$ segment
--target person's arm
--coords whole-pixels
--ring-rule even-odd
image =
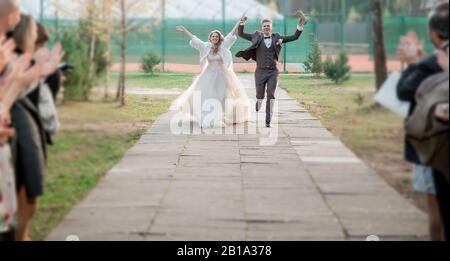
[[[0,36],[0,73],[1,73],[5,70],[6,66],[10,60],[14,55],[13,53],[15,48],[15,44],[13,40],[11,39],[6,41],[4,36]]]
[[[240,19],[235,25],[228,35],[237,35],[238,33],[238,29],[242,22],[242,19]]]
[[[444,71],[449,72],[449,50],[448,48],[444,51],[445,50],[440,50],[437,55],[437,61],[438,63]]]
[[[36,65],[30,68],[29,69],[29,65],[31,60],[31,55],[27,54],[23,55],[9,68],[5,76],[3,76],[7,79],[3,81],[3,85],[6,86],[4,94],[1,108],[0,113],[0,125],[9,125],[11,121],[10,118],[10,111],[19,94],[32,83],[39,80],[41,78],[43,67],[42,69],[42,65]]]
[[[176,26],[176,30],[183,33],[189,40],[193,40],[192,39],[194,36],[190,31],[183,26],[179,25],[181,26]]]
[[[295,41],[297,41],[300,37],[304,29],[303,28],[308,22],[308,20],[301,10],[299,10],[298,12],[297,10],[297,15],[299,15],[299,19],[296,31],[293,35],[287,36],[281,36],[282,43],[287,43]]]
[[[442,69],[437,65],[436,61],[436,57],[437,56],[433,55],[418,64],[413,64],[409,65],[407,69],[403,72],[401,77],[397,86],[397,94],[399,99],[403,101],[414,102],[415,100],[416,91],[424,80],[430,76],[437,73],[442,72]]]
[[[234,27],[226,37],[225,36],[224,42],[223,44],[225,48],[229,49],[230,48],[234,45],[237,40],[237,30],[241,22],[242,21],[238,21]]]
[[[244,32],[245,24],[248,18],[245,16],[243,17],[242,17],[239,23],[238,29],[238,33],[239,37],[240,37],[246,40],[251,41],[252,41],[252,35]]]
[[[206,44],[206,43],[202,41],[183,26],[178,26],[176,27],[177,31],[182,32],[190,41],[190,45],[194,48],[198,50],[202,50]]]

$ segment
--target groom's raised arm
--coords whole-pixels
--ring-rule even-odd
[[[244,32],[244,25],[239,25],[238,30],[238,35],[242,38],[249,41],[252,41],[252,35]]]
[[[295,13],[299,16],[299,19],[296,32],[292,35],[288,36],[281,36],[281,38],[283,41],[283,43],[287,43],[298,40],[300,37],[303,31],[303,27],[308,23],[308,19],[307,18],[301,10],[299,10]]]
[[[238,35],[242,38],[249,41],[252,41],[252,35],[244,32],[245,22],[247,21],[247,17],[245,16],[241,18],[238,28]]]
[[[303,28],[299,26],[297,26],[297,30],[296,31],[293,35],[285,36],[281,36],[281,38],[283,41],[283,43],[287,43],[295,41],[299,39],[303,31]]]

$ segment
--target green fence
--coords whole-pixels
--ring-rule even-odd
[[[130,33],[127,51],[130,60],[135,61],[144,53],[152,50],[157,52],[164,56],[166,62],[171,63],[183,63],[192,64],[198,63],[198,52],[189,46],[189,41],[183,34],[175,30],[176,25],[183,25],[202,40],[207,41],[208,36],[212,30],[220,30],[225,36],[232,29],[237,21],[227,21],[224,29],[222,21],[192,20],[167,20],[164,25],[160,24],[155,25],[155,22],[150,20],[138,22],[144,25],[139,29]],[[292,63],[298,63],[305,60],[309,50],[309,37],[302,36],[300,41],[286,45],[287,55],[287,62]],[[251,43],[240,38],[233,47],[231,52],[235,53],[248,47]],[[290,19],[286,21],[286,33],[293,34],[296,29],[297,20]],[[254,22],[249,22],[246,27],[246,32],[253,32],[261,27],[259,21]],[[284,26],[284,21],[274,21],[274,30],[283,34],[285,33]],[[115,51],[118,51],[117,41],[119,40],[114,36],[113,42]],[[307,27],[305,33],[307,35],[311,33],[310,27]],[[154,29],[147,29],[152,26]]]
[[[129,62],[137,62],[144,53],[151,51],[159,53],[166,63],[191,64],[198,63],[198,52],[190,47],[188,41],[183,34],[175,30],[175,25],[183,25],[205,42],[211,30],[217,29],[226,34],[232,29],[237,21],[226,21],[225,28],[221,20],[181,20],[167,19],[163,24],[160,20],[144,19],[133,21],[137,28],[129,33],[127,53]],[[320,43],[333,43],[337,45],[337,53],[343,36],[345,44],[356,44],[365,46],[368,53],[372,54],[372,42],[371,25],[372,19],[368,15],[365,22],[341,25],[337,16],[332,20],[329,15],[321,17],[314,17],[312,22],[307,25],[300,41],[284,45],[286,51],[281,58],[283,62],[285,59],[287,63],[301,63],[305,61],[310,49],[310,34],[316,34]],[[427,31],[427,17],[385,17],[385,39],[388,56],[393,57],[396,51],[400,36],[411,30],[417,32],[429,52],[433,48],[428,40]],[[290,19],[274,21],[274,31],[284,34],[291,34],[295,32],[297,19],[291,18]],[[76,26],[76,22],[47,20],[43,22],[52,30],[55,36],[65,28]],[[233,54],[248,47],[250,43],[240,38],[232,49]],[[247,22],[246,31],[250,33],[260,29],[260,21],[255,20]],[[119,34],[114,34],[111,42],[116,58],[119,50]],[[241,58],[235,61],[243,61]],[[345,32],[341,33],[343,27]]]
[[[427,17],[386,17],[384,20],[385,42],[388,55],[392,56],[395,55],[399,42],[399,37],[406,34],[410,31],[416,32],[423,43],[425,48],[428,52],[432,51],[434,47],[433,46],[429,39],[427,28]]]

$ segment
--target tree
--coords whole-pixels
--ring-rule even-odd
[[[125,81],[126,65],[127,61],[126,57],[126,53],[128,37],[129,32],[140,27],[135,17],[139,16],[149,18],[156,17],[160,10],[161,0],[74,0],[70,6],[70,10],[66,7],[59,5],[57,10],[61,10],[69,17],[73,17],[76,19],[86,19],[91,37],[89,42],[91,47],[90,52],[90,58],[95,60],[93,48],[100,37],[102,37],[108,42],[111,40],[113,32],[119,32],[120,60],[120,69],[117,89],[116,100],[120,101],[121,105],[125,105]],[[109,47],[104,51],[108,54],[111,52]],[[105,88],[105,93],[108,91]]]
[[[373,23],[373,40],[375,65],[376,83],[376,88],[378,91],[387,78],[386,48],[384,43],[383,22],[383,15],[382,8],[380,0],[372,0],[373,18],[374,16]]]
[[[317,39],[314,34],[311,34],[310,36],[311,50],[305,63],[306,70],[317,75],[320,75],[323,71],[322,54],[319,43]]]
[[[343,51],[342,51],[334,62],[331,58],[332,57],[328,57],[324,64],[324,71],[326,76],[330,79],[336,84],[340,84],[350,79],[351,75],[351,69],[349,65],[348,64],[348,58],[345,52]]]
[[[82,94],[85,100],[88,100],[90,91],[98,79],[102,77],[108,77],[108,73],[111,62],[110,40],[113,29],[113,20],[109,18],[113,12],[113,7],[116,0],[73,0],[70,6],[62,4],[58,1],[53,2],[56,9],[62,16],[79,20],[78,30],[72,31],[79,39],[68,37],[66,34],[65,39],[66,45],[70,42],[79,40],[87,43],[87,60],[82,63],[83,69],[79,66],[75,69],[83,71],[83,77],[86,78],[83,82],[84,86],[82,86],[83,93]],[[72,56],[72,60],[76,61],[82,61],[82,57],[85,53],[81,45],[85,43],[79,43],[80,49],[72,48],[71,51],[78,54],[81,57],[76,57]]]
[[[160,6],[162,2],[159,0],[119,0],[119,17],[120,47],[120,68],[117,92],[116,97],[117,100],[120,101],[121,106],[124,106],[126,103],[125,97],[126,89],[125,81],[126,67],[127,60],[126,59],[126,52],[128,40],[128,36],[129,32],[135,30],[141,26],[137,23],[136,19],[131,18],[130,19],[131,15],[140,14],[150,14],[149,17],[156,17],[161,9],[156,8],[154,7]],[[155,24],[149,25],[149,29],[150,28],[157,25],[155,21]]]

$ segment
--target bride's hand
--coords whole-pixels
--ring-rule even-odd
[[[185,32],[188,30],[183,26],[176,26],[176,30],[180,32]]]
[[[243,16],[240,20],[239,24],[241,25],[245,25],[246,21],[247,23],[248,17],[247,16]]]

